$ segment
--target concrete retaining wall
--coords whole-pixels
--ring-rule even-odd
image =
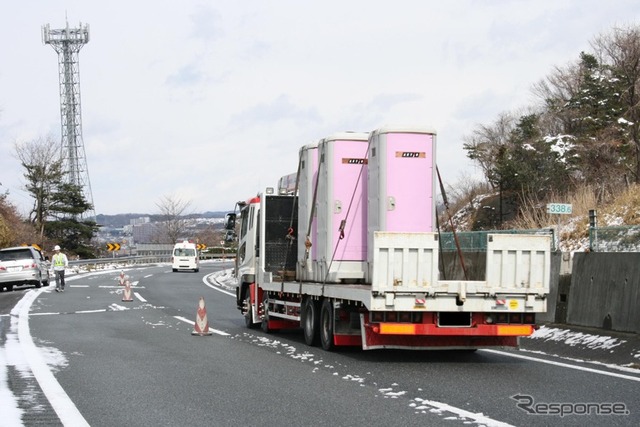
[[[567,306],[566,323],[575,325],[593,327],[619,331],[640,333],[640,253],[574,253],[570,288],[566,297],[568,302]]]

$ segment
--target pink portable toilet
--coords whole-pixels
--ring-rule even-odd
[[[317,211],[313,210],[314,197],[317,187],[318,163],[318,141],[304,146],[299,150],[299,161],[300,173],[298,192],[298,225],[297,248],[297,280],[310,281],[314,280],[313,273],[313,262],[316,258],[317,248],[316,240],[317,232]],[[308,244],[312,245],[307,248]]]
[[[367,164],[368,133],[345,132],[336,134],[321,140],[318,147],[319,153],[317,212],[317,250],[316,257],[313,261],[314,280],[319,282],[338,283],[350,283],[363,280],[365,275],[367,251]],[[344,231],[339,230],[344,220]]]
[[[435,231],[435,199],[436,173],[435,169],[436,131],[426,127],[386,126],[371,132],[369,141],[368,184],[368,247],[373,249],[373,232],[378,231],[403,232],[431,232]],[[372,262],[372,250],[369,250],[368,259]]]

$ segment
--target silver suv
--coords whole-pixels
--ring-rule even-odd
[[[34,284],[38,288],[49,285],[50,277],[49,270],[50,264],[46,258],[42,255],[41,251],[32,246],[23,246],[19,247],[15,247],[0,249],[0,289],[4,288],[8,291],[12,290],[14,285]]]

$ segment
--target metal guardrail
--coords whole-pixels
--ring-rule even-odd
[[[148,264],[165,263],[170,262],[170,256],[127,256],[123,257],[103,258],[91,259],[69,260],[69,267],[86,266],[94,266],[97,268],[103,268],[108,265],[116,265],[120,266],[125,265]]]
[[[133,265],[148,264],[171,263],[171,255],[150,255],[148,256],[129,256],[106,258],[87,259],[73,260],[69,260],[69,266],[72,267],[86,266],[90,269],[92,265],[97,269],[102,269],[108,265],[128,266]],[[212,254],[212,256],[202,257],[200,260],[225,258],[232,259],[236,257],[234,256],[219,254]]]

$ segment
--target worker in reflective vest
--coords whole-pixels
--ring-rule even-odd
[[[61,250],[60,246],[56,245],[54,248],[55,253],[52,258],[53,268],[56,278],[56,292],[64,292],[65,284],[65,270],[68,265],[68,261],[67,257]]]

